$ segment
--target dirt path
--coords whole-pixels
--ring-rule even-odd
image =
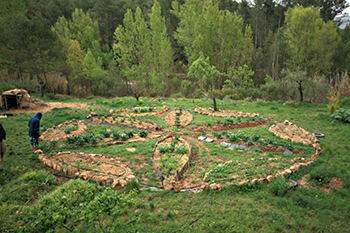
[[[87,104],[83,103],[70,103],[54,102],[45,103],[48,105],[46,106],[41,106],[30,109],[13,109],[7,110],[4,112],[9,113],[15,114],[24,113],[31,113],[40,111],[40,112],[44,113],[49,111],[53,109],[54,108],[62,108],[66,107],[73,108],[87,108],[88,106]]]

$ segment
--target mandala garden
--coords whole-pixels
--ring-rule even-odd
[[[50,128],[43,133],[42,140],[59,153],[44,153],[40,150],[37,151],[40,161],[51,169],[66,175],[80,178],[116,188],[121,188],[131,182],[145,182],[141,174],[137,174],[119,157],[111,157],[100,154],[79,153],[79,149],[89,146],[97,147],[102,146],[112,146],[117,147],[123,144],[144,142],[155,139],[156,143],[151,154],[146,154],[152,165],[151,169],[160,188],[178,191],[186,189],[220,189],[225,185],[236,185],[259,182],[268,183],[276,177],[283,177],[311,164],[321,153],[320,143],[314,135],[288,121],[280,122],[274,122],[269,129],[279,140],[264,138],[259,135],[245,135],[240,129],[265,125],[274,120],[261,117],[256,113],[247,113],[231,111],[207,109],[197,107],[193,110],[181,108],[173,109],[164,106],[155,108],[151,107],[140,107],[129,109],[110,110],[108,114],[97,114],[92,112],[82,121],[71,120]],[[211,157],[216,158],[212,154],[212,147],[218,146],[235,159],[216,159],[216,163],[201,163],[197,155],[202,150],[206,150]],[[193,114],[204,114],[217,120],[195,128],[190,124],[194,117]],[[148,120],[141,119],[140,116],[149,116],[163,118],[168,127],[164,127]],[[88,128],[103,126],[106,130],[100,136],[88,132]],[[60,151],[60,148],[68,147],[74,148],[74,152],[70,151]],[[125,129],[123,133],[117,132],[116,127]],[[190,173],[197,166],[198,173]],[[238,129],[234,134],[227,131]],[[193,147],[200,147],[195,151]]]

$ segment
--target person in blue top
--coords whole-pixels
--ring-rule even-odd
[[[39,112],[33,117],[31,117],[28,124],[29,128],[29,133],[30,143],[32,147],[34,153],[38,148],[39,144],[40,130],[40,121],[42,117],[42,114],[43,113]]]

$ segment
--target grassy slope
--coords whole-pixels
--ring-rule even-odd
[[[289,177],[295,180],[300,179],[303,175],[311,173],[313,178],[309,181],[310,189],[299,187],[289,191],[282,197],[273,195],[267,185],[250,186],[246,185],[228,188],[216,192],[205,191],[197,194],[184,192],[163,192],[143,191],[134,197],[134,205],[129,206],[126,200],[118,196],[120,192],[111,191],[86,182],[72,181],[62,184],[49,174],[31,153],[30,145],[27,139],[27,121],[32,114],[20,114],[1,121],[8,134],[8,151],[5,156],[7,162],[0,165],[3,170],[0,174],[0,231],[26,231],[40,232],[49,230],[61,232],[67,231],[64,226],[76,232],[129,231],[178,232],[236,232],[259,231],[263,232],[282,231],[290,232],[299,231],[328,231],[339,232],[350,231],[350,204],[348,200],[350,193],[350,173],[349,138],[350,132],[349,125],[332,123],[325,104],[301,104],[297,107],[275,102],[218,101],[219,108],[258,113],[264,117],[271,117],[276,121],[283,121],[287,119],[311,132],[325,133],[326,137],[321,139],[321,147],[327,150],[310,166],[302,169]],[[137,105],[133,98],[116,99],[94,99],[83,101],[91,104],[87,110],[63,109],[56,109],[43,115],[41,126],[48,127],[73,119],[84,119],[90,110],[100,113],[108,113],[108,109],[129,108]],[[149,158],[156,139],[148,142],[136,143],[113,147],[89,147],[78,150],[93,153],[122,156],[134,166],[141,162],[150,165]],[[142,106],[159,106],[168,105],[171,109],[181,105],[187,109],[194,109],[196,105],[203,107],[212,107],[212,102],[208,100],[166,99],[150,102],[146,98]],[[344,189],[336,189],[330,194],[325,194],[319,187],[333,176],[343,179]],[[250,135],[259,134],[264,137],[272,137],[267,126],[242,130]],[[192,112],[195,117],[191,125],[205,124],[213,119]],[[157,185],[152,168],[142,172],[150,179],[151,184]],[[210,202],[212,196],[212,206],[205,216],[191,226],[188,225],[205,212]],[[209,145],[214,154],[220,154],[220,148]],[[137,147],[136,153],[127,151],[126,147]],[[18,156],[37,167],[35,168],[23,162]],[[141,159],[135,157],[140,153],[146,155]],[[156,122],[165,125],[161,118]],[[153,116],[148,118],[152,121],[157,121]]]

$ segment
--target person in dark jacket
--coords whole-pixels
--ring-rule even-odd
[[[5,154],[7,149],[6,144],[6,132],[3,127],[1,123],[0,124],[0,152],[1,156],[0,157],[1,161],[5,161],[4,158],[4,154]]]
[[[39,112],[33,117],[31,117],[28,124],[29,128],[29,133],[30,143],[34,153],[38,148],[39,144],[40,130],[40,121],[42,117],[42,113],[40,112]]]

